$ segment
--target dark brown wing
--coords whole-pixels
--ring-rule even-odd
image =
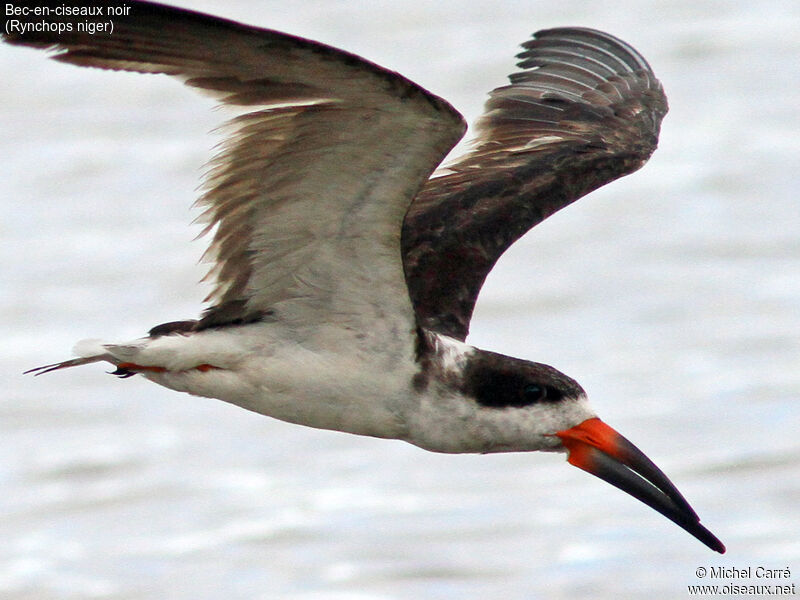
[[[414,201],[405,219],[402,240],[406,277],[419,325],[462,340],[466,338],[473,309],[484,280],[502,253],[530,228],[587,193],[642,166],[656,148],[661,121],[667,110],[666,96],[646,61],[631,46],[603,32],[579,28],[561,28],[537,32],[525,45],[518,64],[523,70],[510,76],[511,85],[494,89],[476,126],[477,137],[470,152],[445,169],[445,174],[432,177]]]

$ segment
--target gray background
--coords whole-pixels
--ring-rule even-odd
[[[439,456],[399,443],[289,426],[216,401],[168,392],[139,378],[117,381],[95,366],[34,379],[22,370],[68,357],[73,343],[85,337],[127,340],[164,321],[196,316],[207,288],[195,283],[205,272],[189,206],[215,138],[206,134],[220,122],[209,101],[164,78],[83,70],[46,61],[41,53],[0,47],[0,203],[0,377],[0,596],[14,600],[64,598],[354,600],[476,598],[682,598],[688,584],[728,582],[695,577],[698,565],[791,567],[793,583],[800,580],[800,420],[797,405],[800,388],[800,119],[800,3],[773,1],[458,2],[451,0],[340,2],[205,1],[192,4],[198,9],[324,41],[395,69],[451,101],[473,122],[488,92],[512,72],[517,45],[539,28],[577,24],[609,30],[642,51],[664,83],[672,108],[664,123],[660,149],[644,170],[591,195],[541,225],[506,254],[488,280],[475,315],[470,342],[481,347],[552,364],[581,381],[599,413],[660,464],[730,550],[720,558],[652,510],[551,455]]]

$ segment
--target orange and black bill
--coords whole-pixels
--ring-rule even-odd
[[[568,462],[594,475],[638,499],[674,522],[713,550],[724,554],[725,545],[700,523],[700,519],[682,495],[661,470],[632,443],[598,418],[591,418],[574,427],[557,433],[568,453]]]

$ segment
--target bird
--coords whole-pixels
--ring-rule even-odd
[[[654,151],[668,106],[664,90],[648,63],[632,46],[609,34],[580,26],[540,30],[524,43],[508,83],[491,91],[466,154],[441,164],[466,131],[465,119],[446,101],[399,74],[356,55],[315,41],[169,5],[128,0],[126,14],[110,17],[109,31],[90,32],[86,15],[56,11],[61,2],[40,2],[41,12],[9,18],[2,34],[5,43],[44,50],[56,61],[84,67],[166,75],[216,99],[231,116],[223,127],[227,136],[210,164],[197,205],[211,241],[205,256],[213,265],[206,278],[214,284],[199,318],[160,324],[139,339],[120,343],[86,340],[75,345],[76,358],[29,370],[37,375],[105,360],[121,379],[137,375],[172,390],[221,400],[290,423],[372,437],[404,440],[423,449],[442,453],[563,452],[571,464],[598,477],[650,506],[716,552],[725,553],[725,545],[708,529],[673,483],[641,450],[598,417],[579,383],[551,366],[476,348],[466,343],[472,313],[485,278],[504,251],[536,224],[598,187],[640,168]]]

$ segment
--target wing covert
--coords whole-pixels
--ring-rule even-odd
[[[644,58],[627,44],[607,34],[584,28],[560,28],[537,32],[523,47],[518,65],[522,70],[511,75],[509,85],[494,89],[476,126],[476,137],[469,152],[429,179],[408,210],[403,227],[403,250],[406,279],[420,326],[463,340],[467,337],[473,309],[484,280],[502,253],[533,226],[594,189],[641,167],[656,148],[661,121],[667,110],[667,102],[661,86]]]

